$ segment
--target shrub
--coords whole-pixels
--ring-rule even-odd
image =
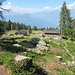
[[[68,40],[68,37],[64,36],[62,38],[66,40]]]

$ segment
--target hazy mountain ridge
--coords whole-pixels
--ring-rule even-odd
[[[45,10],[34,13],[26,13],[22,14],[13,12],[11,11],[8,13],[4,13],[4,14],[6,18],[6,20],[10,20],[9,19],[14,22],[18,22],[28,24],[26,25],[31,25],[33,27],[35,25],[38,27],[59,27],[59,21],[60,15],[59,17],[60,13],[60,9],[61,7],[60,6],[58,7],[53,10],[43,9]],[[68,8],[70,8],[71,12],[71,17],[74,18],[75,18],[75,14],[74,16],[75,12],[75,7],[74,9],[75,5],[74,3],[73,5],[69,5]]]

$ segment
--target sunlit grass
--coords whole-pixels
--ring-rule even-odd
[[[67,41],[67,48],[70,52],[71,53],[74,55],[75,55],[75,42],[73,42],[69,41],[68,43]]]

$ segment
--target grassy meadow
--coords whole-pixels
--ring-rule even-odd
[[[75,56],[75,50],[74,52],[75,46],[75,41],[65,40],[64,39],[60,40],[55,40],[52,38],[46,38],[42,37],[43,31],[32,31],[32,34],[28,35],[30,36],[15,35],[15,32],[18,32],[15,30],[11,30],[13,31],[9,31],[2,35],[4,36],[0,37],[0,64],[5,66],[5,68],[7,68],[10,70],[10,74],[13,75],[36,75],[34,74],[43,75],[75,75],[75,70],[74,72],[75,67],[73,66],[69,66],[66,64],[68,60],[69,61],[72,62],[73,61],[70,55],[70,53],[69,55],[66,51],[67,48],[69,52],[74,56]],[[20,68],[16,68],[17,66],[16,67],[13,65],[12,64],[15,56],[17,56],[18,55],[23,55],[29,57],[31,57],[33,61],[33,64],[31,68],[29,69],[31,70],[26,70],[22,69],[22,71]],[[38,54],[37,51],[37,45],[33,46],[33,48],[29,48],[24,45],[23,45],[20,43],[24,42],[29,43],[31,43],[31,39],[34,38],[39,38],[45,42],[48,46],[47,46],[49,50],[48,51],[44,50],[39,51],[43,53],[42,54]],[[62,61],[59,61],[59,63],[56,59],[56,56],[60,56],[62,57]],[[13,44],[20,44],[22,45],[20,46],[22,47],[13,46]],[[3,40],[2,37],[6,37],[8,39]],[[27,51],[28,52],[27,55],[23,52]],[[65,47],[65,42],[67,45],[66,49]],[[62,63],[65,63],[65,65],[62,65]],[[10,34],[14,34],[12,35],[10,37]]]

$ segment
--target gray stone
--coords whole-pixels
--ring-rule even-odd
[[[39,50],[43,50],[48,51],[49,50],[48,47],[40,44],[37,44],[37,46]]]
[[[72,61],[72,66],[75,66],[75,61]]]
[[[72,66],[72,63],[69,61],[67,61],[67,66]]]
[[[38,43],[42,45],[46,46],[46,43],[42,40],[41,39]]]
[[[21,45],[17,44],[13,44],[13,46],[21,47]]]
[[[28,57],[21,55],[17,55],[14,59],[17,64],[20,64],[20,67],[24,69],[29,70],[31,68],[32,64],[32,59],[29,57]]]
[[[62,57],[60,56],[56,56],[56,61],[59,61],[57,62],[62,61]]]
[[[14,60],[18,62],[21,61],[28,59],[32,59],[30,58],[25,56],[19,55],[17,55]]]
[[[36,44],[41,40],[38,38],[32,38],[31,41],[31,43]]]

